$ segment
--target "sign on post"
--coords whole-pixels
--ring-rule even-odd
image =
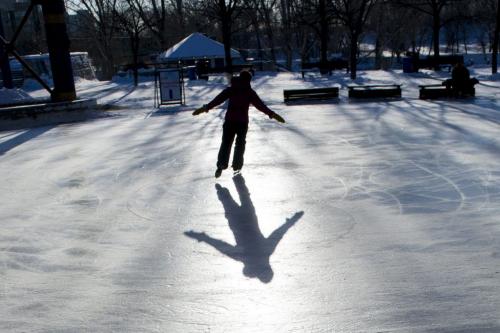
[[[156,95],[157,106],[165,105],[178,104],[184,104],[184,93],[183,76],[182,69],[162,69],[156,71],[156,87],[155,91]]]

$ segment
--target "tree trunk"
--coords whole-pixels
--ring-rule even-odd
[[[375,69],[379,70],[380,69],[382,68],[382,49],[379,35],[377,35],[375,43]]]
[[[496,74],[498,72],[497,61],[500,33],[500,0],[498,0],[497,7],[496,23],[492,48],[492,74]]]
[[[156,36],[157,42],[162,51],[164,51],[168,49],[168,43],[162,32],[158,32],[154,34]]]
[[[291,39],[292,30],[291,32],[290,15],[290,9],[288,1],[282,0],[280,2],[281,7],[282,27],[284,48],[286,55],[286,67],[290,70],[292,69],[293,51],[291,43],[292,43]]]
[[[276,56],[274,40],[274,34],[271,25],[266,23],[266,28],[267,34],[269,41],[269,46],[271,54],[271,59],[274,65],[276,65]]]
[[[256,36],[258,57],[259,63],[259,70],[263,72],[263,57],[262,44],[260,34],[258,18],[255,16],[253,17],[252,18],[252,22],[254,30]]]
[[[97,49],[100,56],[96,62],[100,65],[101,71],[100,70],[101,75],[100,80],[111,80],[114,73],[114,62],[112,52],[110,51],[110,47],[105,40],[103,40],[96,43]]]
[[[113,75],[114,75],[114,62],[112,52],[109,45],[105,42],[100,42],[103,44],[101,45],[97,45],[101,56],[100,62],[102,70],[101,69],[102,80],[111,80]]]
[[[176,0],[176,10],[179,22],[180,30],[180,34],[184,39],[185,31],[185,26],[186,26],[185,22],[183,5],[183,1],[181,0]]]
[[[350,77],[352,80],[356,79],[357,71],[357,61],[358,41],[359,35],[356,33],[351,33],[350,50],[349,66],[350,68]]]
[[[435,62],[434,67],[435,71],[440,69],[438,61],[440,54],[440,49],[439,51],[440,43],[440,25],[441,27],[440,13],[437,8],[433,8],[433,40],[434,60]]]
[[[230,77],[232,74],[232,68],[231,45],[231,22],[230,24],[231,17],[227,17],[224,13],[225,17],[224,15],[221,19],[222,31],[222,36],[224,48],[225,57],[226,65],[225,71]]]
[[[160,0],[160,5],[161,9],[160,16],[160,22],[159,26],[160,28],[160,40],[162,44],[162,49],[165,50],[170,46],[169,39],[168,37],[170,32],[167,28],[167,20],[170,20],[167,16],[167,8],[166,1],[164,0]]]
[[[134,86],[137,87],[139,82],[138,77],[138,66],[140,39],[138,34],[134,34],[134,35],[131,40],[132,51],[133,55],[133,68]]]
[[[329,35],[328,34],[328,22],[326,10],[326,0],[320,0],[319,4],[320,26],[320,71],[322,75],[328,73],[328,61],[327,56]]]
[[[105,80],[111,80],[114,74],[114,67],[111,61],[107,61],[105,58],[104,61],[102,73],[102,79]]]
[[[265,7],[264,1],[261,1],[261,6],[262,6],[264,10],[264,15],[266,31],[267,36],[269,40],[269,44],[271,55],[271,59],[273,63],[275,67],[277,62],[276,59],[277,59],[275,49],[274,36],[272,24],[271,10],[266,10],[268,9],[263,7]]]

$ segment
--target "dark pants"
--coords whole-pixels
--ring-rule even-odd
[[[223,131],[222,142],[219,151],[218,155],[217,168],[226,169],[228,166],[231,150],[232,144],[236,136],[236,138],[232,167],[234,170],[238,170],[243,167],[244,159],[244,155],[246,140],[246,136],[248,128],[248,123],[225,122],[223,126]]]

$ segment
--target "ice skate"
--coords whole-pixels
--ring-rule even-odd
[[[221,168],[217,168],[215,172],[215,178],[219,178],[221,176],[223,169]]]

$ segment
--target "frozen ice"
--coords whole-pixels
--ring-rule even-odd
[[[186,83],[187,105],[157,110],[153,109],[153,83],[145,80],[135,90],[128,80],[109,82],[81,81],[77,84],[79,96],[96,98],[113,106],[110,117],[85,122],[0,132],[1,203],[0,208],[0,332],[500,332],[500,143],[499,82],[488,76],[488,68],[476,68],[471,75],[482,77],[475,100],[419,101],[417,84],[438,82],[434,72],[406,75],[398,71],[361,71],[358,83],[403,83],[403,99],[359,102],[349,101],[343,88],[338,102],[283,105],[282,89],[350,84],[344,73],[336,73],[330,78],[308,76],[303,81],[297,73],[258,73],[251,84],[267,104],[288,121],[281,125],[252,108],[243,173],[235,177],[227,169],[218,180],[213,177],[225,107],[193,118],[190,111],[210,101],[225,85],[223,78],[213,77],[207,82]],[[30,96],[41,97],[45,92],[35,89]]]

